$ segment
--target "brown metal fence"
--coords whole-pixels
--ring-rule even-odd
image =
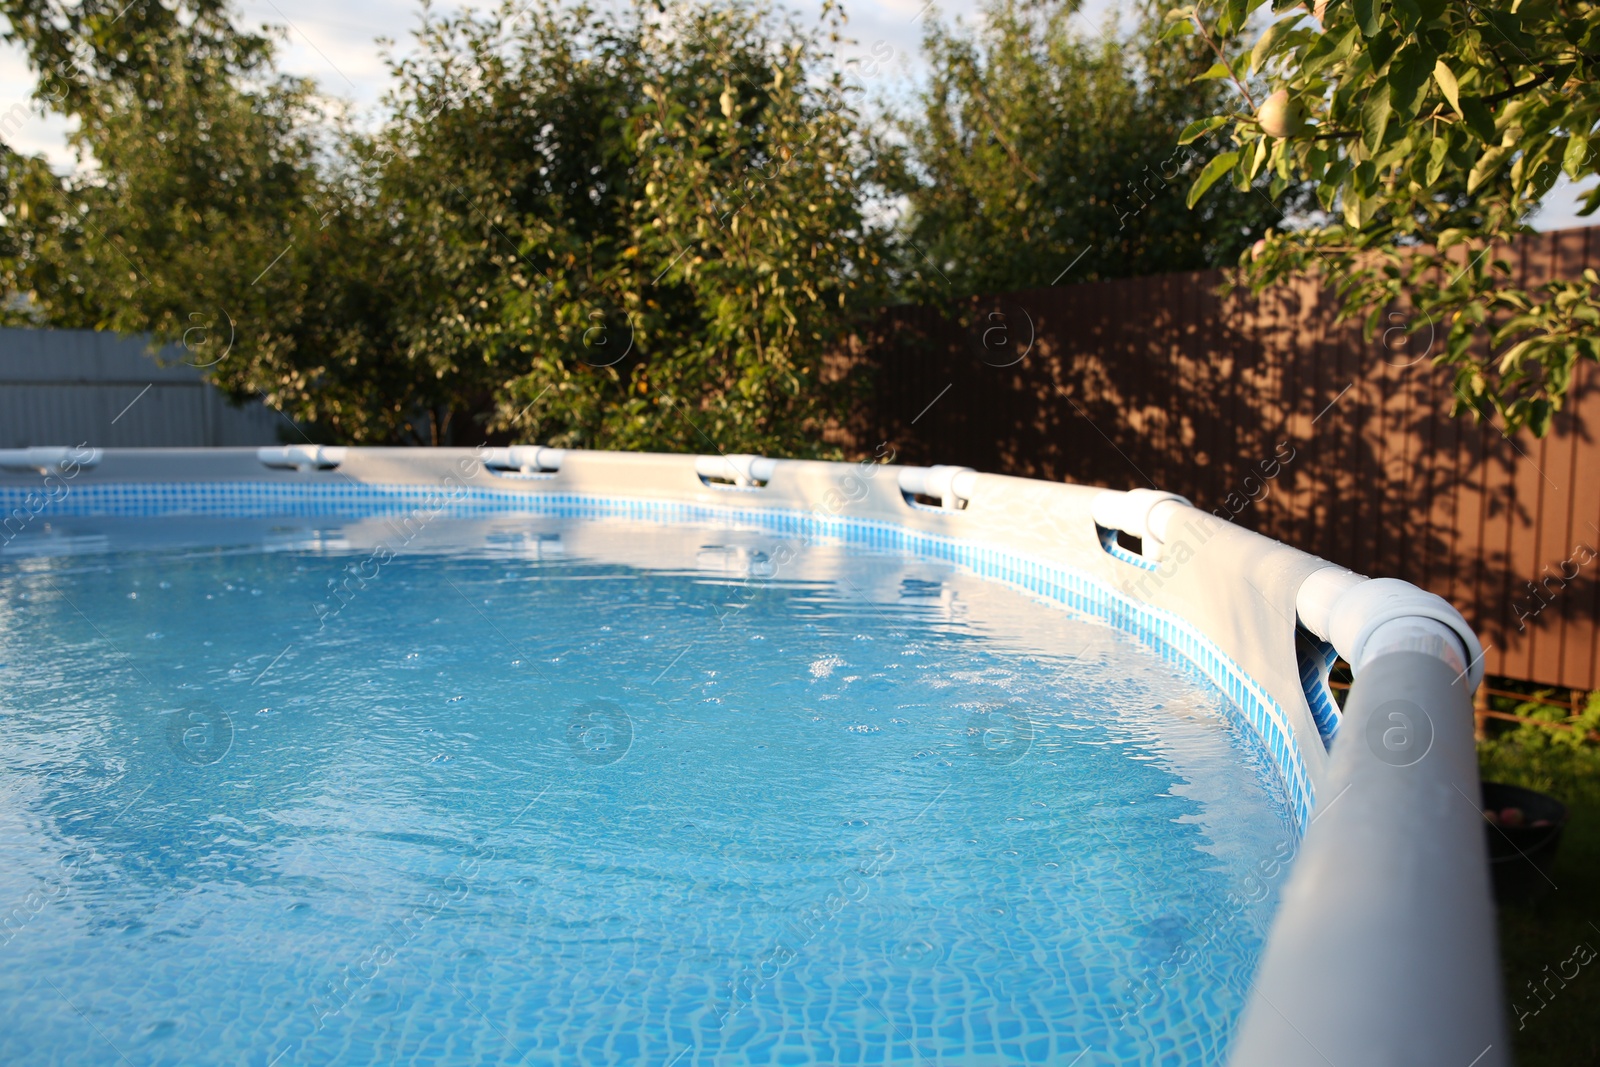
[[[1371,343],[1354,324],[1335,325],[1330,295],[1313,281],[1287,286],[1256,299],[1217,295],[1221,275],[1207,272],[1054,287],[961,303],[959,316],[924,307],[891,309],[858,356],[874,367],[876,387],[843,436],[858,449],[892,441],[900,462],[955,463],[990,471],[1123,488],[1148,485],[1174,491],[1241,524],[1367,574],[1403,577],[1458,605],[1485,640],[1489,673],[1565,687],[1600,689],[1595,663],[1600,627],[1600,397],[1592,367],[1584,367],[1575,396],[1545,439],[1515,435],[1449,415],[1451,378],[1429,358],[1442,349],[1444,328],[1406,337],[1399,311]],[[1600,265],[1600,228],[1555,232],[1522,239],[1505,253],[1528,283]]]

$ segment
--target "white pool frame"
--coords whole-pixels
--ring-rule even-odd
[[[1281,772],[1302,839],[1229,1060],[1238,1067],[1328,1063],[1334,1067],[1497,1067],[1510,1063],[1472,731],[1471,693],[1482,678],[1482,650],[1472,630],[1446,601],[1397,580],[1366,578],[1194,508],[1182,497],[1150,490],[1117,491],[978,473],[965,468],[565,450],[529,446],[467,449],[340,448],[305,445],[265,449],[139,449],[43,448],[0,451],[0,546],[55,515],[427,515],[482,508],[667,522],[738,521],[794,538],[856,541],[946,559],[1132,632],[1211,677],[1248,719]],[[1342,713],[1329,700],[1324,680],[1334,651],[1352,665],[1356,679]]]

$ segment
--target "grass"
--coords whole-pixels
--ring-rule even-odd
[[[1568,805],[1570,815],[1552,876],[1556,887],[1534,903],[1501,905],[1499,916],[1501,956],[1515,1060],[1519,1067],[1565,1067],[1600,1063],[1600,889],[1600,745],[1543,727],[1495,723],[1478,748],[1483,779],[1515,784],[1550,794]],[[1534,692],[1529,701],[1498,709],[1538,718],[1566,713],[1541,707]],[[1600,715],[1600,693],[1591,698],[1589,712]]]

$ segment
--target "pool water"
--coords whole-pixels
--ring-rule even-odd
[[[1271,764],[1217,690],[1127,635],[941,564],[834,545],[794,546],[761,531],[505,517],[437,520],[397,551],[392,525],[365,521],[73,520],[18,537],[0,567],[0,1064],[1001,1064],[1220,1063],[1247,992],[1295,835]]]

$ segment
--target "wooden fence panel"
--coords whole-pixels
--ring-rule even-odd
[[[1407,311],[1395,311],[1368,342],[1356,323],[1335,323],[1331,294],[1309,279],[1261,295],[1219,295],[1220,273],[1204,272],[1039,289],[964,302],[953,309],[891,308],[859,353],[875,374],[873,396],[836,435],[848,448],[865,452],[888,440],[906,463],[960,463],[983,470],[1125,488],[1152,486],[1174,490],[1249,527],[1365,573],[1403,577],[1452,600],[1482,634],[1489,672],[1565,687],[1600,689],[1600,557],[1600,393],[1592,367],[1584,367],[1569,406],[1543,441],[1451,416],[1452,376],[1430,360],[1444,345],[1444,325],[1407,335]],[[1533,283],[1600,265],[1600,229],[1531,236],[1502,251],[1516,276]]]

